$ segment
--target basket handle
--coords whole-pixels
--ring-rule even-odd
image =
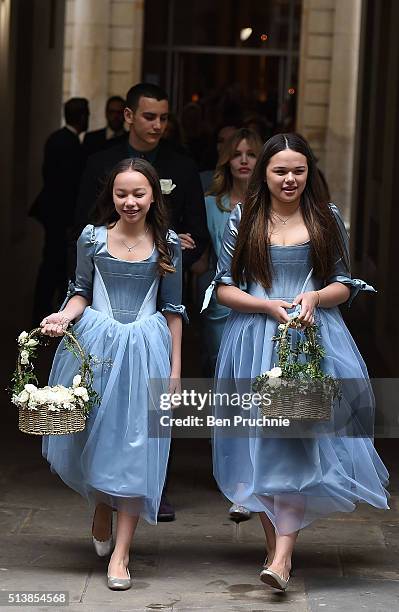
[[[81,362],[84,362],[86,356],[83,349],[74,334],[65,329],[64,333],[75,345],[78,351]],[[39,328],[35,328],[28,333],[28,340],[33,338],[36,336],[41,336],[42,338],[47,335],[42,333],[42,327],[37,327]],[[18,372],[20,375],[22,371],[21,356],[21,347],[18,355],[17,366]],[[51,337],[50,335],[46,337]]]
[[[279,365],[284,367],[288,363],[289,355],[288,351],[286,350],[287,342],[287,338],[288,332],[290,328],[297,329],[301,327],[296,318],[293,318],[284,324],[284,328],[282,331],[279,341],[278,351],[279,361]],[[304,329],[303,332],[307,338],[310,344],[315,345],[316,343],[316,326],[313,324]],[[320,364],[320,359],[318,359],[318,364]]]

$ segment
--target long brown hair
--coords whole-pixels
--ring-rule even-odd
[[[166,239],[168,228],[168,217],[167,210],[162,195],[159,179],[155,170],[150,163],[143,159],[139,158],[129,158],[121,161],[115,166],[107,177],[102,190],[97,200],[93,216],[93,223],[97,226],[102,226],[113,227],[120,218],[115,208],[113,200],[113,187],[116,176],[121,173],[128,171],[135,171],[139,172],[145,176],[150,184],[153,196],[153,201],[146,216],[146,221],[151,227],[153,232],[155,245],[159,253],[158,268],[161,275],[163,275],[167,272],[176,272],[172,262],[172,255]]]
[[[271,287],[273,274],[268,236],[271,211],[271,198],[266,180],[266,171],[270,158],[279,152],[288,148],[302,154],[307,158],[308,174],[305,188],[301,196],[300,204],[303,218],[310,237],[311,256],[314,273],[319,279],[326,280],[332,273],[335,261],[340,257],[349,265],[341,234],[328,200],[327,192],[321,180],[315,157],[307,141],[297,133],[276,134],[266,142],[252,174],[249,184],[245,201],[235,249],[232,262],[232,277],[236,283],[252,280],[258,282],[265,288]]]
[[[246,140],[248,144],[256,155],[259,156],[262,149],[262,142],[258,133],[247,128],[240,128],[225,142],[222,148],[217,164],[210,188],[206,194],[215,196],[217,206],[221,210],[230,212],[230,208],[223,207],[222,200],[223,196],[227,195],[231,192],[233,185],[233,179],[230,167],[230,163],[238,146],[242,140]]]

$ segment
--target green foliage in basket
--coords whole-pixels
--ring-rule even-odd
[[[73,332],[69,330],[65,332],[64,341],[65,348],[71,352],[80,363],[79,373],[75,376],[71,387],[66,387],[62,385],[48,386],[37,388],[38,381],[34,369],[33,362],[37,355],[38,348],[48,342],[48,338],[41,333],[41,329],[37,328],[29,332],[23,331],[18,337],[18,353],[16,369],[12,378],[12,403],[18,407],[26,408],[30,410],[37,410],[41,407],[46,406],[49,412],[59,412],[65,410],[73,410],[80,407],[86,417],[95,405],[99,403],[100,397],[94,389],[93,384],[92,356],[85,353]]]
[[[288,323],[278,325],[277,333],[271,340],[276,343],[279,365],[257,377],[253,385],[253,390],[258,393],[269,393],[272,398],[281,395],[285,389],[294,385],[297,393],[305,395],[314,392],[328,393],[335,399],[340,397],[340,387],[338,381],[329,375],[325,374],[321,367],[321,362],[326,353],[319,341],[318,326],[314,324],[305,328],[303,338],[298,338],[297,343],[293,343],[291,329],[302,329],[302,323],[293,316]]]

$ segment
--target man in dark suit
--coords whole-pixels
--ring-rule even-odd
[[[161,139],[166,129],[169,109],[167,94],[159,87],[152,84],[141,83],[132,87],[128,92],[124,114],[125,120],[129,127],[129,137],[123,142],[89,157],[82,179],[78,201],[76,219],[78,232],[88,223],[104,178],[120,160],[130,157],[139,157],[147,159],[156,169],[161,180],[169,180],[175,186],[171,192],[165,194],[165,200],[169,209],[171,227],[180,235],[183,251],[183,264],[187,270],[199,259],[209,240],[207,229],[204,199],[199,174],[193,161],[187,156],[178,151],[166,141]]]
[[[118,144],[127,134],[124,128],[124,111],[126,104],[124,99],[119,96],[112,96],[107,100],[105,110],[106,122],[107,124],[105,128],[86,133],[83,142],[84,155],[88,156]]]
[[[78,134],[87,130],[89,115],[89,104],[86,98],[72,98],[64,104],[65,126],[50,135],[45,144],[43,167],[42,165],[43,186],[32,207],[29,214],[42,224],[45,232],[43,254],[35,290],[33,320],[37,325],[43,317],[54,310],[53,301],[59,291],[61,297],[65,293],[67,282],[67,229],[74,225],[75,207],[85,160]]]

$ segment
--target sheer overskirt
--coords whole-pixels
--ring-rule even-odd
[[[366,502],[378,508],[388,508],[386,486],[389,474],[373,446],[374,399],[366,367],[353,339],[345,325],[338,308],[318,310],[316,316],[326,356],[322,363],[324,371],[341,380],[342,398],[334,404],[331,421],[313,424],[304,437],[288,437],[295,434],[271,428],[265,437],[263,430],[252,427],[247,428],[247,435],[228,437],[222,429],[215,428],[213,450],[214,473],[217,483],[227,498],[256,512],[266,512],[280,534],[291,533],[309,524],[316,519],[336,511],[353,511],[358,502]],[[271,339],[277,330],[276,320],[263,315],[232,312],[225,327],[216,370],[216,391],[222,393],[226,391],[243,394],[251,391],[251,383],[257,376],[279,362]],[[259,417],[259,408],[252,405],[249,410],[233,408],[230,416],[234,413],[247,417]],[[216,404],[215,411],[217,417],[226,416],[226,408]]]
[[[151,523],[155,523],[166,472],[170,442],[170,437],[164,427],[159,427],[159,406],[151,388],[151,380],[163,381],[167,385],[170,374],[171,335],[164,316],[159,311],[147,318],[130,323],[124,324],[88,307],[73,329],[86,352],[94,357],[94,387],[101,397],[101,403],[91,412],[84,432],[63,436],[47,436],[43,438],[43,455],[50,464],[52,471],[56,472],[66,484],[86,498],[93,506],[102,501],[116,509],[121,509],[133,515],[140,515]],[[79,362],[60,342],[49,380],[49,385],[60,384],[71,386],[74,375],[78,373]]]
[[[335,401],[330,420],[307,425],[293,421],[289,428],[249,426],[235,434],[215,426],[213,444],[214,475],[222,492],[233,502],[258,512],[266,512],[280,534],[287,534],[306,526],[316,519],[337,511],[353,511],[358,503],[368,503],[378,508],[388,508],[386,487],[389,475],[373,444],[375,401],[366,366],[338,308],[316,308],[315,317],[325,354],[322,364],[323,371],[341,381],[342,398]],[[279,364],[273,339],[279,323],[266,314],[231,311],[226,322],[216,365],[215,386],[218,393],[250,394],[254,378]],[[250,278],[238,287],[256,298],[291,302],[302,292],[321,289],[327,284],[339,282],[351,289],[348,306],[360,291],[375,292],[374,288],[360,279],[352,279],[345,258],[339,257],[336,261],[330,277],[323,283],[313,272],[310,241],[295,246],[271,245],[270,252],[273,274],[271,287],[267,289]],[[218,283],[238,286],[232,276],[231,268],[241,217],[241,205],[236,205],[226,225],[215,278],[205,293],[203,309],[208,306],[214,289]],[[246,411],[242,404],[227,407],[220,402],[215,405],[216,417],[239,415],[254,418],[259,416],[259,408],[253,402]],[[349,239],[339,209],[331,203],[331,207],[349,259]]]

